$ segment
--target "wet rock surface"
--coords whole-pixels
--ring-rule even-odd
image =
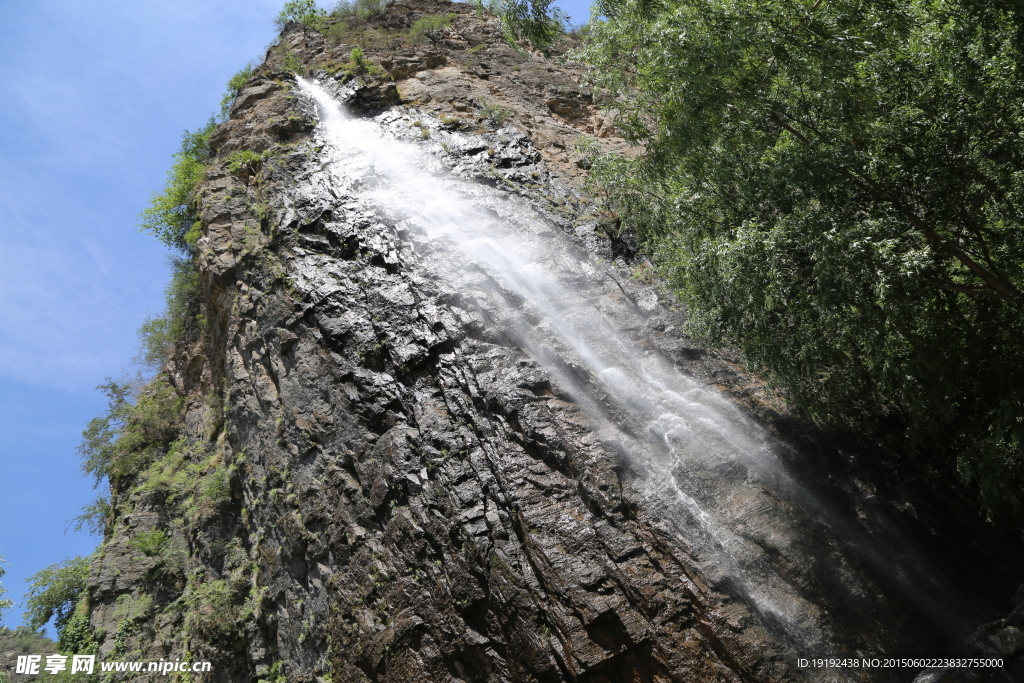
[[[430,46],[385,44],[365,52],[391,79],[341,70],[353,46],[293,24],[241,93],[211,142],[218,156],[200,189],[202,316],[168,364],[167,383],[185,401],[180,458],[200,478],[221,481],[185,510],[166,489],[139,479],[115,482],[114,520],[90,578],[93,626],[101,633],[101,654],[141,658],[188,656],[215,664],[205,680],[374,681],[753,681],[908,680],[902,673],[800,669],[798,656],[858,656],[952,645],[970,627],[996,615],[984,590],[966,598],[951,587],[971,572],[933,566],[938,555],[978,529],[940,530],[931,546],[920,528],[935,523],[923,505],[903,516],[869,477],[827,475],[816,454],[832,445],[781,448],[776,456],[802,484],[797,488],[746,460],[706,454],[676,461],[656,447],[641,414],[595,378],[578,351],[548,333],[539,306],[376,197],[388,181],[372,163],[338,169],[311,103],[282,64],[287,54],[390,137],[416,147],[485,214],[537,248],[534,260],[577,296],[562,313],[591,308],[654,366],[687,378],[687,397],[721,390],[719,413],[750,427],[758,449],[777,449],[771,430],[788,430],[782,402],[730,358],[698,347],[680,332],[685,314],[657,285],[632,243],[599,217],[581,188],[580,135],[609,150],[629,151],[579,82],[579,67],[517,50],[500,39],[493,20],[467,6],[419,1],[395,4],[374,25],[400,32],[426,13],[453,12],[457,17]],[[226,158],[242,149],[263,153],[259,164],[231,173]],[[713,504],[729,535],[718,539],[694,510]],[[169,538],[159,556],[144,552],[137,539],[159,529]],[[1013,642],[1017,623],[1008,621],[981,640]],[[1000,587],[1013,554],[988,558]],[[694,506],[683,505],[670,487],[685,488]]]

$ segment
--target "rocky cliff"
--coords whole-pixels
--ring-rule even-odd
[[[1005,557],[983,555],[988,538],[975,528],[938,529],[925,509],[863,477],[829,474],[819,459],[826,450],[848,466],[851,456],[836,445],[789,447],[776,440],[788,427],[777,400],[729,359],[696,347],[679,331],[683,313],[656,286],[630,240],[590,200],[582,184],[587,145],[630,153],[558,47],[550,58],[504,42],[494,18],[465,5],[409,0],[375,18],[314,28],[290,23],[241,91],[211,142],[215,157],[196,192],[201,211],[200,288],[183,341],[138,402],[139,461],[112,481],[114,513],[89,581],[91,626],[105,658],[209,660],[214,670],[195,681],[746,681],[905,680],[905,672],[801,670],[799,656],[882,654],[948,647],[994,609],[950,588],[968,571],[934,562],[958,542],[988,562],[996,593],[1005,592]],[[296,71],[313,80],[427,169],[472,206],[470,237],[431,233],[415,210],[386,198],[409,190],[376,160],[342,155],[319,123],[328,113],[296,80]],[[473,259],[471,246],[492,222],[504,248],[526,252],[515,279],[503,278],[492,257]],[[551,313],[530,292],[545,280],[573,297]],[[634,380],[639,375],[676,403],[645,404]],[[410,33],[417,18],[447,15],[423,40]],[[624,353],[638,359],[634,369],[591,360]],[[597,319],[615,333],[593,335]]]

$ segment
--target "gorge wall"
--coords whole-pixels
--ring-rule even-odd
[[[201,296],[167,367],[145,391],[138,467],[113,479],[113,515],[89,580],[90,623],[104,657],[130,659],[190,658],[213,662],[210,681],[742,681],[909,680],[907,671],[801,670],[795,657],[943,651],[1004,610],[1013,553],[992,554],[992,536],[859,473],[848,449],[822,441],[789,447],[776,439],[792,428],[779,401],[731,359],[697,347],[679,331],[685,314],[657,286],[629,238],[587,198],[580,138],[601,149],[631,153],[582,85],[581,66],[507,45],[492,17],[465,5],[410,0],[358,25],[321,31],[291,23],[243,88],[210,143],[216,156],[197,191],[203,230],[198,243]],[[431,232],[413,204],[389,198],[411,192],[381,159],[342,151],[320,122],[331,113],[293,74],[303,72],[383,134],[437,180],[437,197],[472,205],[465,234]],[[485,229],[497,231],[490,244],[525,253],[507,272],[471,250]],[[407,32],[421,16],[449,13],[451,21],[417,44]],[[545,306],[527,290],[541,285],[572,298]],[[655,385],[672,400],[641,396]],[[588,357],[628,359],[613,368]]]

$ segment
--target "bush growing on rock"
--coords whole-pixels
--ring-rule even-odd
[[[410,39],[414,42],[422,42],[426,40],[436,41],[438,32],[441,29],[451,25],[457,16],[454,12],[442,15],[433,15],[422,17],[414,22],[411,27],[409,33]]]
[[[174,155],[175,162],[168,173],[166,185],[162,191],[153,195],[149,207],[140,214],[140,226],[143,231],[149,232],[171,249],[190,255],[194,253],[195,240],[191,239],[195,224],[199,219],[195,204],[194,189],[202,179],[211,156],[209,141],[217,125],[217,121],[212,116],[205,126],[194,132],[185,131],[179,151]]]
[[[2,598],[7,592],[7,591],[0,582],[0,618],[2,618],[5,611],[11,607],[14,603],[9,599]],[[1,554],[0,556],[0,577],[1,579],[6,572],[4,566],[6,562]]]
[[[227,84],[227,89],[222,98],[220,105],[220,109],[221,117],[226,119],[232,103],[241,89],[248,81],[252,77],[254,70],[253,64],[249,63],[235,74],[234,74]]]
[[[279,28],[283,28],[287,23],[294,21],[315,28],[319,29],[327,15],[325,11],[317,6],[314,0],[289,0],[285,4],[275,20],[275,25]]]
[[[183,334],[185,327],[185,319],[197,296],[199,280],[199,274],[191,259],[183,258],[170,258],[169,262],[171,269],[171,278],[165,290],[165,310],[160,316],[148,317],[139,330],[139,353],[136,360],[144,366],[156,371],[164,364],[174,344]]]
[[[106,414],[91,420],[83,434],[83,441],[79,448],[84,471],[95,478],[98,483],[105,478],[113,479],[136,474],[164,454],[176,437],[183,403],[169,383],[159,378],[136,395],[136,388],[131,384],[109,380],[99,387],[108,397],[108,409]]]
[[[481,2],[477,6],[498,16],[507,41],[512,44],[517,40],[525,40],[536,48],[546,52],[564,32],[569,18],[560,8],[551,8],[552,0],[491,0],[486,3]]]
[[[343,19],[355,19],[364,21],[383,13],[391,4],[391,0],[342,0],[334,6],[331,12],[331,16]]]
[[[75,607],[84,593],[90,565],[91,557],[79,557],[67,559],[49,566],[29,578],[29,589],[26,594],[26,608],[23,618],[25,625],[32,630],[40,629],[53,619],[56,630],[60,633],[73,615]]]

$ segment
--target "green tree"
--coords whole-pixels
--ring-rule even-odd
[[[227,84],[227,88],[220,102],[220,115],[221,119],[227,119],[231,107],[240,90],[250,79],[253,75],[255,70],[253,63],[249,63],[235,74],[229,80]]]
[[[96,388],[106,395],[108,402],[107,413],[91,420],[82,434],[82,441],[77,451],[82,459],[82,467],[85,473],[93,477],[96,486],[112,474],[117,441],[125,428],[131,411],[133,387],[129,382],[119,382],[108,377],[106,382]]]
[[[751,364],[783,387],[793,404],[815,420],[881,432],[973,485],[989,514],[1022,515],[1024,424],[1024,310],[1024,11],[1017,3],[956,0],[599,0],[591,38],[579,56],[593,65],[593,83],[607,93],[623,132],[647,148],[640,160],[604,159],[594,169],[621,221],[644,236],[691,311],[693,328],[707,339],[739,347]]]
[[[200,276],[194,261],[190,258],[169,257],[168,262],[171,272],[171,278],[165,290],[165,309],[161,315],[147,318],[139,330],[139,352],[135,360],[144,366],[154,370],[159,370],[167,360],[169,352],[184,333],[189,311],[198,300]]]
[[[559,8],[552,8],[553,0],[476,0],[478,7],[484,9],[498,16],[507,41],[525,40],[546,53],[558,37],[563,34],[568,23],[568,16]]]
[[[152,234],[167,246],[190,257],[194,255],[196,239],[199,235],[199,219],[194,190],[204,176],[207,164],[211,157],[209,140],[217,125],[216,119],[211,117],[207,124],[196,132],[184,132],[180,150],[174,155],[175,161],[170,171],[163,191],[153,194],[150,205],[140,216],[140,229]],[[229,94],[233,86],[229,83]]]
[[[382,14],[391,4],[391,0],[340,0],[333,8],[331,12],[331,16],[345,20],[346,22],[357,21],[365,21],[375,16]]]
[[[275,25],[279,28],[283,28],[290,20],[318,29],[326,16],[326,12],[317,6],[314,0],[290,0],[285,3],[275,20]]]
[[[198,294],[199,276],[195,261],[196,245],[201,233],[201,226],[195,189],[203,179],[212,156],[209,141],[217,126],[217,120],[212,116],[207,124],[196,132],[184,132],[180,149],[176,154],[163,191],[153,194],[149,207],[140,214],[140,228],[150,233],[179,255],[169,258],[172,275],[170,283],[165,291],[166,309],[160,316],[148,318],[139,330],[140,344],[138,361],[151,368],[159,368],[167,359],[168,352],[184,331],[186,315],[195,302]],[[228,90],[222,101],[222,109],[228,108],[239,90],[253,73],[248,67],[235,75],[228,84]]]
[[[450,25],[458,16],[454,13],[439,15],[428,15],[420,18],[413,22],[409,31],[409,37],[414,42],[421,42],[428,39],[432,41],[436,40],[440,30]]]
[[[98,653],[98,645],[95,634],[92,629],[89,622],[88,596],[84,594],[75,606],[71,615],[67,620],[59,633],[58,642],[58,650],[65,654],[77,654],[81,653],[94,654]]]
[[[85,531],[87,533],[98,535],[104,535],[112,513],[109,497],[105,495],[99,495],[91,502],[81,508],[80,513],[69,521],[69,527],[77,532]]]
[[[177,438],[184,402],[164,375],[160,375],[141,389],[133,382],[119,382],[109,379],[97,388],[107,394],[108,406],[106,414],[91,420],[83,432],[83,439],[78,449],[84,472],[94,477],[97,486],[106,478],[114,484],[119,477],[134,474],[166,453],[168,446]],[[110,515],[108,502],[99,501],[92,514]]]
[[[28,579],[29,589],[26,594],[26,609],[23,616],[24,625],[32,630],[39,630],[52,619],[59,634],[74,614],[76,606],[84,594],[88,577],[90,557],[74,557],[49,566]]]
[[[5,612],[13,606],[13,602],[9,599],[2,597],[8,592],[0,582],[0,619],[2,619]],[[4,565],[7,564],[3,556],[0,554],[0,578],[2,578],[6,572]]]

